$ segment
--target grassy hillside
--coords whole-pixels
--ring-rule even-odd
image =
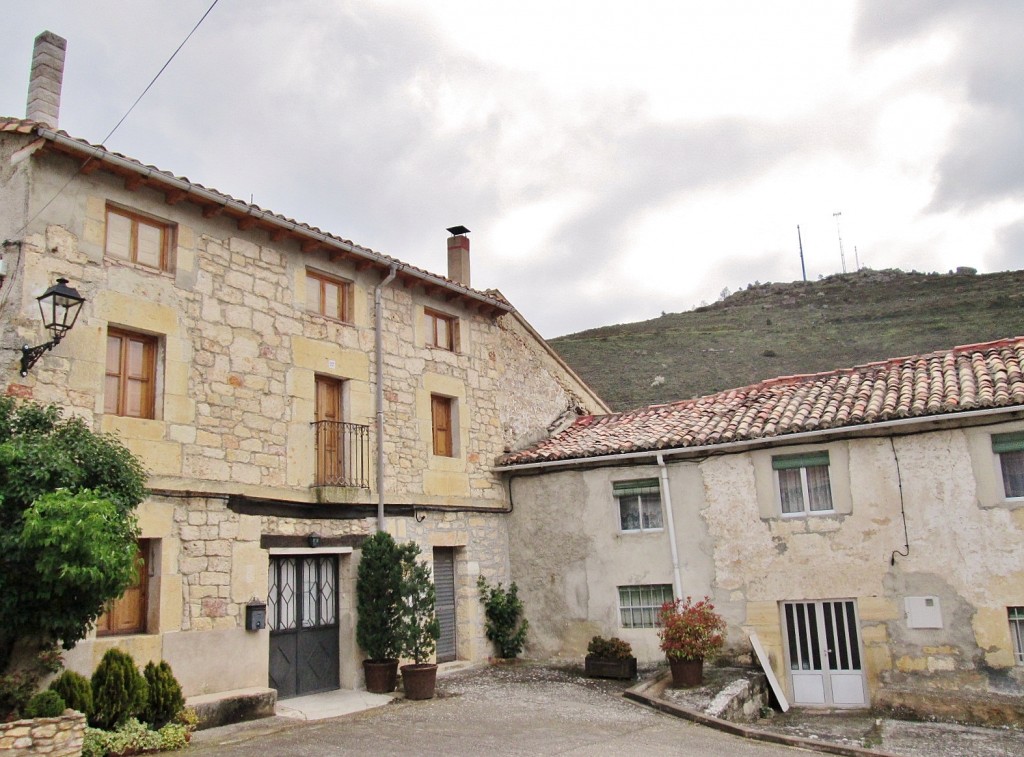
[[[884,359],[1024,334],[1024,271],[982,275],[960,274],[929,274],[863,270],[856,273],[835,275],[815,282],[753,285],[713,305],[637,323],[603,327],[550,340],[553,347],[616,411],[688,398],[749,384],[772,377],[830,370]]]

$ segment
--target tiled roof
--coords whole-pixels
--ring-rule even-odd
[[[496,296],[493,291],[474,290],[443,276],[416,267],[389,256],[312,226],[262,208],[257,205],[239,200],[212,188],[194,182],[185,177],[176,175],[122,154],[107,150],[107,148],[70,135],[62,130],[51,129],[48,125],[28,120],[0,116],[0,133],[38,134],[51,141],[54,136],[61,138],[66,143],[59,148],[69,153],[69,143],[78,146],[78,154],[102,160],[104,156],[112,156],[131,165],[150,180],[156,182],[162,180],[186,184],[190,187],[216,196],[215,201],[206,203],[212,207],[222,205],[229,208],[240,217],[250,216],[269,222],[276,221],[288,227],[299,235],[306,234],[331,240],[347,247],[356,255],[363,255],[386,267],[390,264],[398,266],[404,273],[472,294],[476,299],[485,300],[500,310],[509,310],[513,308],[504,297]],[[191,196],[185,199],[197,200]]]
[[[695,399],[641,408],[630,412],[578,418],[568,429],[527,449],[506,454],[498,462],[500,466],[588,458],[625,453],[699,447],[777,437],[809,431],[847,428],[903,418],[923,418],[973,410],[1024,405],[1024,336],[916,356],[906,357],[823,373],[784,377]]]

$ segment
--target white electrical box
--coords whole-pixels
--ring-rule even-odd
[[[908,628],[927,629],[942,629],[943,625],[940,602],[939,598],[935,596],[922,596],[918,597],[905,597],[905,613]]]

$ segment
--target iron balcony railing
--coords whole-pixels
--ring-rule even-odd
[[[344,422],[327,420],[313,422],[316,440],[316,477],[314,486],[335,486],[370,489],[369,454],[369,426]]]

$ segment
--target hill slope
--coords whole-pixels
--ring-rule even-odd
[[[856,273],[834,275],[819,281],[753,285],[713,305],[637,323],[603,327],[549,340],[552,346],[616,411],[684,399],[751,384],[772,377],[830,370],[879,360],[1024,334],[1024,271],[979,275],[967,273],[931,274],[863,270]]]

